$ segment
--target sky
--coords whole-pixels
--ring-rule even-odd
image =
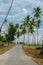
[[[27,15],[31,15],[32,17],[33,13],[33,8],[34,8],[38,6],[42,9],[42,14],[43,12],[43,0],[14,0],[11,10],[7,18],[8,22],[9,24],[9,22],[13,22],[14,24],[18,23],[21,24],[24,19]],[[5,17],[7,12],[8,12],[8,10],[12,1],[13,0],[0,0],[0,27]],[[43,16],[41,19],[41,26],[39,30],[39,36],[43,35]],[[2,31],[5,31],[7,29],[8,25],[7,23],[3,26]]]

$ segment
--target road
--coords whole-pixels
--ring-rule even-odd
[[[23,50],[21,45],[17,45],[17,46],[11,49],[5,53],[1,55],[0,56],[0,65],[40,65],[38,64],[34,61],[33,61],[31,57],[26,56]]]

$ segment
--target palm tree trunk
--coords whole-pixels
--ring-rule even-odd
[[[30,34],[30,44],[32,44],[32,34]]]
[[[33,34],[31,34],[32,42],[33,45]]]
[[[18,37],[17,39],[17,45],[18,43]]]
[[[8,47],[9,45],[10,41],[9,43],[8,41]]]
[[[24,34],[23,36],[23,44],[24,42]]]
[[[38,27],[37,29],[37,45],[38,43]]]
[[[34,32],[32,35],[32,42],[34,45]]]
[[[18,36],[17,38],[17,45],[18,43]]]
[[[35,33],[33,33],[33,44],[35,44],[35,39],[36,41],[35,34]]]
[[[28,43],[29,41],[29,32],[28,34]]]
[[[19,36],[18,38],[18,44],[19,42]]]
[[[24,41],[23,41],[25,44],[25,33],[24,36]]]

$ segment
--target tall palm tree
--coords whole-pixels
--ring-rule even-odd
[[[18,37],[17,44],[19,42],[19,38],[20,34],[19,29],[17,32],[17,39]]]
[[[40,26],[41,21],[40,20],[41,15],[41,11],[40,7],[36,7],[35,9],[34,7],[34,15],[36,22],[37,34],[37,45],[38,43],[38,30]]]
[[[18,44],[19,38],[19,26],[18,22],[15,26],[16,30],[16,35],[18,40],[17,41]]]
[[[22,32],[23,36],[24,35],[23,41],[25,44],[25,35],[26,31],[25,27],[23,27]]]
[[[28,32],[29,28],[30,22],[31,17],[29,15],[25,18],[26,28],[28,35],[28,43],[29,41],[29,30]]]
[[[15,26],[15,27],[18,31],[19,28],[19,26],[18,22]]]
[[[31,21],[29,26],[29,30],[30,34],[34,35],[34,27],[32,23],[32,21]],[[33,43],[33,39],[32,37],[32,41]]]
[[[23,41],[25,44],[25,38],[26,28],[26,24],[24,20],[22,25],[21,23],[20,30],[21,28],[21,34],[24,35]]]
[[[33,37],[32,36],[33,41],[33,45],[35,41],[34,37],[35,39],[34,33],[35,35],[35,20],[36,19],[32,18],[30,24],[32,26],[30,26],[32,33],[30,32],[31,33]]]

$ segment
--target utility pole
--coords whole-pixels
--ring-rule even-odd
[[[1,31],[1,30],[6,21],[10,11],[14,0],[12,0],[11,4],[7,13],[5,18],[4,19],[4,20],[1,26],[0,27],[0,33]]]

